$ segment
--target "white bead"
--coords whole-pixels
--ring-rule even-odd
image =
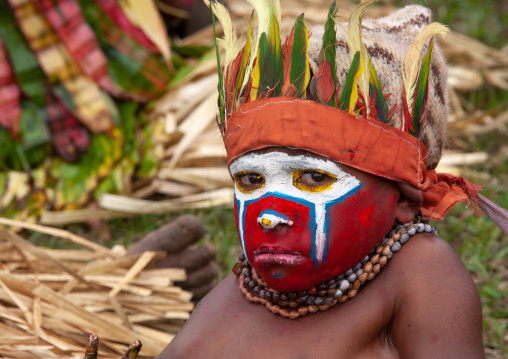
[[[346,280],[344,280],[340,283],[339,288],[342,292],[348,291],[347,290],[349,289],[350,283]]]

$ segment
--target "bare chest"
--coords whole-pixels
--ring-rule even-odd
[[[397,352],[390,343],[388,329],[391,320],[393,304],[386,288],[372,283],[363,290],[351,301],[335,306],[327,311],[305,316],[293,321],[270,313],[263,306],[250,303],[241,296],[234,296],[221,306],[205,306],[195,313],[182,332],[175,339],[175,347],[181,354],[174,358],[259,358],[270,357],[285,358],[314,358],[322,356],[337,358],[398,358]],[[186,336],[192,332],[192,338]]]

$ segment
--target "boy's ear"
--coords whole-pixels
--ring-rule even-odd
[[[413,221],[414,217],[419,211],[423,203],[423,197],[421,191],[405,183],[397,182],[397,186],[400,192],[399,200],[397,204],[396,211],[396,219],[401,223],[407,223]]]

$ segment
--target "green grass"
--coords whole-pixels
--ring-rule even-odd
[[[505,46],[508,41],[508,2],[497,0],[395,0],[394,3],[397,7],[412,4],[419,4],[432,9],[434,20],[450,26],[454,30],[475,38],[491,46],[498,48]]]

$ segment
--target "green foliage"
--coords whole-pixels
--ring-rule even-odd
[[[508,2],[496,0],[448,0],[444,1],[440,0],[395,0],[395,6],[402,6],[412,4],[418,4],[433,9],[434,20],[450,26],[454,30],[475,38],[493,47],[500,48],[504,46],[508,41]]]

